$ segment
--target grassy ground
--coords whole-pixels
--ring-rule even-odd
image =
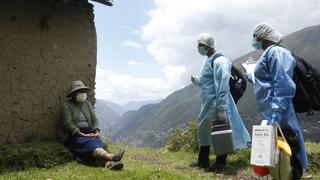
[[[252,179],[249,163],[250,159],[250,154],[249,150],[242,150],[228,158],[228,168],[220,174],[209,173],[205,173],[199,169],[189,168],[188,164],[196,158],[196,154],[191,152],[178,152],[174,153],[163,150],[158,150],[142,148],[137,148],[118,145],[112,147],[109,149],[113,152],[123,148],[126,152],[123,161],[125,165],[124,169],[120,171],[112,171],[106,170],[101,167],[90,167],[85,165],[79,164],[74,161],[67,161],[63,164],[50,167],[25,168],[25,170],[6,170],[1,172],[0,179],[42,179],[46,180],[67,179],[131,179],[170,179],[178,180],[176,179],[235,179],[239,180],[244,179]],[[307,143],[307,147],[313,156],[311,159],[314,168],[309,172],[313,175],[313,179],[320,179],[319,160],[320,145]]]

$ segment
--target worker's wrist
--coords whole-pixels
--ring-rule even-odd
[[[283,109],[279,108],[274,108],[273,111],[276,112],[282,113],[283,111]]]

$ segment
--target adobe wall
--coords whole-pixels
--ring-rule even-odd
[[[0,143],[19,143],[31,138],[50,138],[55,137],[55,128],[56,124],[60,118],[60,104],[64,99],[71,82],[78,79],[83,80],[88,87],[94,88],[96,61],[96,33],[94,23],[93,6],[86,1],[77,0],[73,1],[63,0],[5,0],[0,2]],[[89,96],[92,100],[95,94],[92,92]]]

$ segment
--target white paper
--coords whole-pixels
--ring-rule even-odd
[[[242,65],[245,69],[247,74],[251,74],[252,76],[252,81],[255,82],[254,72],[256,65],[256,61],[254,61],[251,57],[244,63],[242,63]]]

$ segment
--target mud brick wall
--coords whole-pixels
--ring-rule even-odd
[[[86,1],[78,0],[65,0],[61,1],[55,0],[1,0],[0,3],[0,143],[18,143],[23,142],[31,138],[55,138],[56,125],[61,116],[60,107],[73,80],[83,80],[86,85],[94,89],[96,61],[96,33],[94,23],[93,6]],[[89,95],[91,101],[94,96],[93,90]]]

